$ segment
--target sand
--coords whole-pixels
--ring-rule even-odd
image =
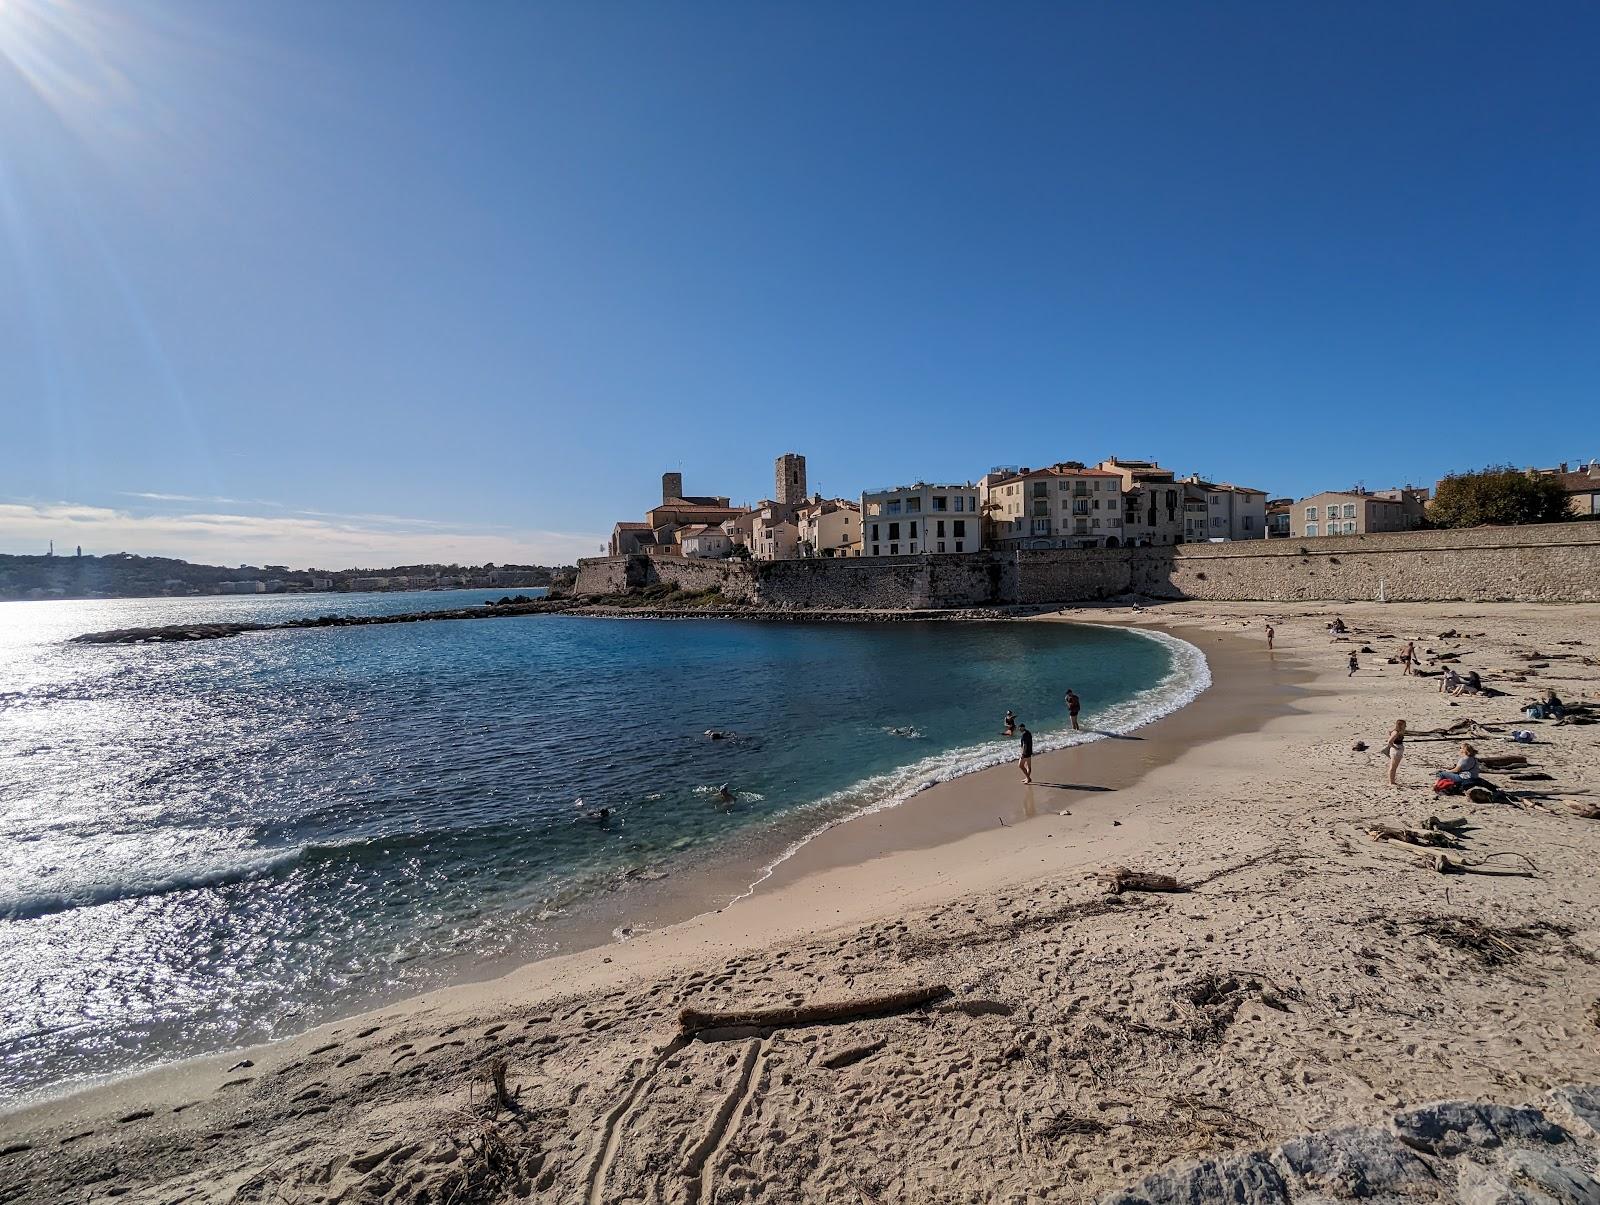
[[[1548,684],[1570,701],[1600,694],[1600,613],[1591,608],[1448,604],[1341,607],[1353,641],[1329,643],[1327,605],[1175,604],[1145,611],[1070,612],[1074,620],[1164,624],[1208,651],[1216,683],[1197,705],[1125,741],[1037,757],[1032,804],[1010,766],[947,783],[892,812],[831,831],[747,900],[630,940],[522,968],[499,980],[445,990],[268,1046],[179,1064],[0,1117],[0,1200],[567,1201],[1086,1201],[1178,1158],[1269,1146],[1304,1130],[1381,1121],[1399,1107],[1449,1096],[1521,1103],[1558,1084],[1600,1078],[1600,876],[1593,867],[1600,826],[1567,806],[1595,800],[1600,728],[1523,721],[1517,704]],[[1526,752],[1549,780],[1498,782],[1531,793],[1522,806],[1435,798],[1430,771],[1453,760],[1453,743],[1413,740],[1396,788],[1386,784],[1377,750],[1396,715],[1425,730],[1466,718],[1536,730]],[[951,990],[942,1002],[878,1018],[678,1037],[677,1011],[842,1000],[937,984]],[[1419,826],[1431,815],[1469,817],[1462,857],[1526,875],[1439,874],[1407,851],[1367,839],[1371,822]],[[1482,672],[1506,697],[1452,701],[1386,662],[1409,637]],[[1189,892],[1107,896],[1095,874],[1113,863],[1178,877]],[[513,1105],[496,1108],[487,1074],[503,1058]],[[1476,740],[1483,754],[1513,750],[1502,730]],[[1265,652],[1262,620],[1278,624],[1278,651]],[[1359,674],[1346,677],[1345,656],[1367,644]]]

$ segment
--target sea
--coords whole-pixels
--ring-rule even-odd
[[[588,618],[564,615],[287,630],[204,642],[125,646],[71,645],[78,633],[148,625],[444,609],[482,603],[506,591],[0,603],[0,1108],[182,1057],[253,1044],[441,985],[572,949],[573,922],[603,905],[615,917],[666,875],[692,896],[701,867],[735,865],[750,885],[820,829],[862,812],[907,805],[928,785],[1015,757],[1015,742],[999,735],[1008,708],[1030,724],[1040,751],[1139,727],[1185,704],[1210,682],[1203,654],[1171,636],[1101,626],[1010,622],[821,623]],[[1071,733],[1061,699],[1070,684],[1084,700],[1083,733]],[[727,904],[726,875],[706,887],[705,909]]]

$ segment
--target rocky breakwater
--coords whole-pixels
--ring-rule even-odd
[[[70,643],[105,645],[128,645],[195,641],[232,637],[243,633],[292,629],[343,627],[450,620],[500,618],[561,612],[574,609],[572,600],[536,600],[519,595],[479,606],[422,612],[363,616],[329,616],[307,617],[275,622],[246,622],[181,624],[111,630],[84,634],[71,638]]]

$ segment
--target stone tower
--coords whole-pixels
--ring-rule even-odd
[[[775,485],[774,500],[787,512],[791,514],[808,500],[805,456],[791,452],[782,454],[775,462]]]
[[[682,473],[669,472],[662,475],[662,499],[664,504],[683,497]]]

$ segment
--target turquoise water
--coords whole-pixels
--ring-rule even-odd
[[[1084,698],[1086,727],[1122,732],[1181,704],[1206,682],[1203,658],[1183,643],[1109,628],[1017,623],[806,624],[539,617],[265,633],[200,644],[106,647],[61,644],[79,631],[153,623],[451,607],[503,594],[500,590],[404,595],[0,604],[0,724],[0,1093],[11,1097],[173,1057],[280,1036],[356,1006],[437,985],[473,959],[534,959],[557,948],[560,924],[604,897],[613,909],[641,884],[732,852],[766,863],[828,821],[905,800],[926,785],[1016,754],[997,734],[1007,707],[1031,724],[1041,750],[1066,741],[1061,695],[1069,684]]]

